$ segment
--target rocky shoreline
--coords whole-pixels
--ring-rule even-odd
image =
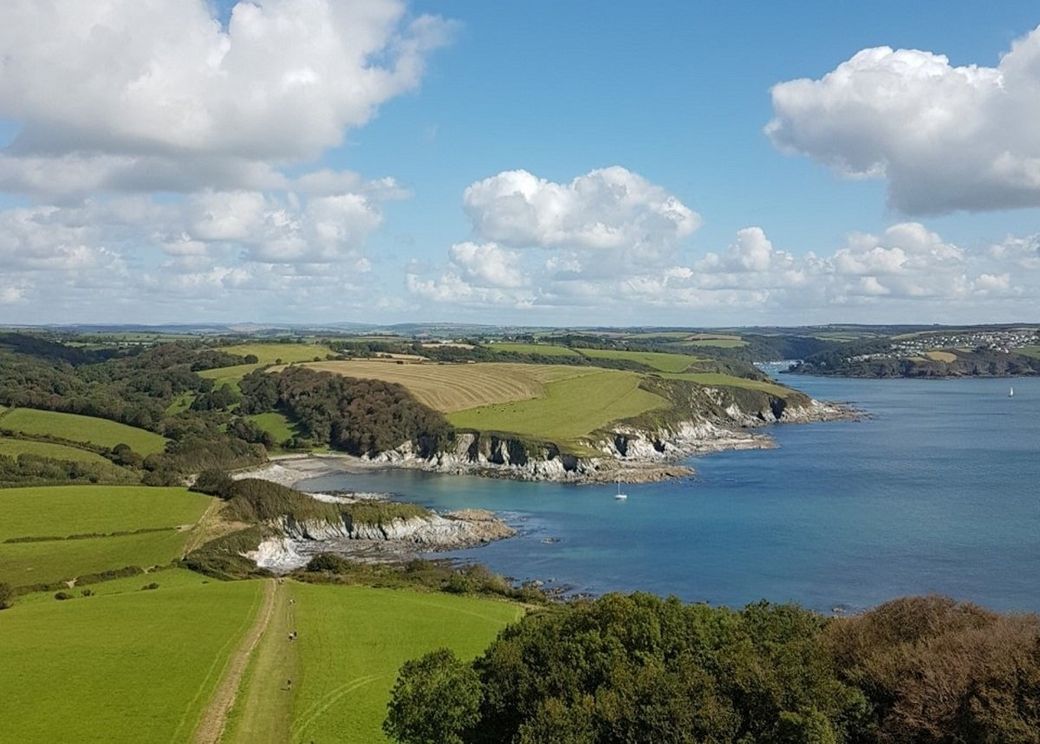
[[[371,458],[337,454],[286,455],[274,458],[266,465],[239,475],[267,479],[290,487],[307,479],[344,472],[353,473],[371,472],[389,468],[403,468],[450,474],[463,474],[531,481],[551,481],[587,484],[621,481],[627,483],[653,482],[692,475],[694,470],[680,461],[693,455],[734,450],[765,449],[777,446],[771,437],[755,430],[774,424],[808,423],[860,419],[864,414],[848,405],[811,400],[805,405],[787,406],[779,411],[745,411],[734,405],[724,408],[723,423],[710,420],[685,421],[651,432],[621,425],[588,445],[599,454],[583,457],[564,454],[550,445],[535,453],[517,440],[495,436],[483,440],[476,434],[460,433],[452,450],[438,453],[431,457],[422,457],[407,443]]]

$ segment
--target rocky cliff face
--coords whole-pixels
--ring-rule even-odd
[[[628,481],[656,480],[692,472],[687,468],[670,464],[693,454],[733,449],[767,448],[774,445],[769,437],[748,430],[775,423],[804,423],[852,417],[855,413],[843,407],[814,400],[799,393],[783,398],[762,392],[698,386],[682,404],[687,414],[671,422],[652,425],[636,423],[620,424],[595,434],[584,444],[602,455],[579,457],[562,452],[553,443],[540,443],[494,434],[459,432],[451,449],[422,458],[409,443],[371,459],[376,462],[448,473],[470,473],[519,479],[588,482],[611,480],[618,477]]]
[[[394,520],[381,524],[351,524],[347,521],[297,520],[284,516],[268,525],[279,535],[263,541],[256,550],[245,554],[260,567],[276,571],[289,571],[303,566],[315,555],[324,552],[333,552],[361,560],[399,560],[421,552],[467,548],[512,536],[516,532],[490,511],[469,509],[453,512]]]

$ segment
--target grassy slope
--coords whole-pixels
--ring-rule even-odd
[[[1040,359],[1040,346],[1026,346],[1015,350],[1020,354],[1031,357]]]
[[[0,455],[16,457],[22,454],[28,454],[58,460],[113,465],[110,461],[95,452],[55,443],[0,437]]]
[[[4,720],[0,740],[14,742],[103,742],[107,744],[187,741],[231,651],[252,619],[260,597],[260,582],[206,583],[198,575],[178,571],[149,576],[161,585],[157,591],[140,591],[144,576],[113,583],[121,593],[99,584],[97,596],[66,601],[24,599],[0,615],[0,658],[4,659],[0,683],[0,700],[4,701]]]
[[[696,339],[683,342],[682,346],[701,347],[734,348],[741,347],[746,345],[746,341],[741,339],[727,338],[712,338],[710,339]]]
[[[0,489],[0,540],[30,536],[66,536],[70,534],[99,533],[168,527],[163,531],[105,537],[20,543],[0,543],[0,580],[18,586],[59,581],[85,574],[131,566],[164,565],[179,557],[192,534],[190,530],[178,531],[171,528],[196,522],[212,500],[208,497],[177,488],[81,486]]]
[[[533,354],[545,356],[568,356],[566,357],[578,356],[578,353],[567,347],[544,344],[535,344],[504,342],[498,342],[488,347],[492,351],[511,352],[526,354]]]
[[[88,416],[24,408],[17,408],[6,412],[0,422],[0,428],[18,432],[31,436],[47,436],[109,448],[124,443],[140,454],[147,455],[163,451],[167,440],[158,434],[142,429],[103,419]]]
[[[250,415],[249,417],[254,423],[272,436],[276,444],[280,444],[286,440],[296,436],[297,432],[295,427],[284,414],[273,412]]]
[[[280,359],[282,363],[313,361],[316,356],[322,359],[334,352],[324,345],[302,343],[284,344],[251,343],[220,347],[220,350],[237,355],[245,356],[251,354],[256,355],[259,361],[254,364],[245,364],[200,371],[199,375],[204,378],[213,380],[217,387],[227,384],[235,385],[241,378],[255,370],[275,363]]]
[[[597,358],[618,359],[640,363],[661,371],[675,373],[683,371],[699,358],[691,356],[661,352],[651,352],[616,350],[592,349],[578,349],[582,354],[591,358]]]
[[[378,379],[402,384],[422,403],[442,412],[452,412],[489,404],[528,399],[543,395],[548,382],[597,373],[595,369],[571,366],[503,363],[457,364],[398,364],[394,362],[374,360],[353,360],[315,363],[306,365],[311,368],[352,377]]]
[[[301,674],[294,688],[294,717],[291,742],[365,743],[386,741],[380,730],[389,693],[401,663],[440,647],[448,646],[467,659],[482,652],[502,627],[520,617],[521,609],[515,604],[475,598],[358,587],[298,585],[293,587],[299,637],[297,642]]]
[[[489,431],[510,432],[556,442],[560,445],[578,451],[577,440],[613,421],[633,417],[650,410],[667,407],[668,401],[638,387],[642,376],[636,373],[610,370],[598,370],[580,377],[557,381],[546,386],[546,394],[539,398],[481,407],[449,414],[449,422],[458,427]]]
[[[196,522],[213,498],[181,488],[152,488],[141,486],[103,486],[75,485],[62,486],[0,489],[0,542],[13,537],[42,536],[64,537],[71,534],[102,533],[161,527],[173,527]]]
[[[690,380],[706,386],[724,386],[758,390],[773,394],[779,397],[786,398],[794,391],[779,385],[768,382],[748,379],[720,373],[687,373],[683,374],[667,374],[663,377],[674,379]]]

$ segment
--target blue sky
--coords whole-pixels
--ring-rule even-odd
[[[26,69],[0,77],[0,131],[9,141],[0,173],[9,237],[0,250],[10,266],[0,276],[0,316],[13,322],[235,320],[480,320],[556,325],[588,322],[723,324],[774,322],[1036,320],[1031,294],[1040,283],[1036,242],[1040,204],[1032,170],[1040,155],[1035,137],[1010,131],[1037,97],[1021,83],[1011,105],[995,100],[987,80],[970,82],[981,103],[961,91],[961,66],[995,68],[1017,39],[1030,51],[1040,16],[1032,3],[655,3],[650,5],[582,2],[316,2],[327,14],[306,18],[301,0],[266,0],[237,28],[226,0],[213,9],[201,0],[120,0],[106,13],[66,0],[54,3],[59,18],[44,19],[30,0],[19,0],[0,10],[0,45]],[[358,70],[307,36],[259,41],[259,67],[227,71],[231,93],[214,91],[213,76],[178,61],[247,48],[236,28],[265,29],[275,16],[317,24],[345,50],[362,34],[371,48]],[[950,64],[929,77],[908,74],[886,95],[878,76],[898,77],[922,60],[892,56],[858,67],[849,87],[817,85],[778,109],[771,87],[803,77],[818,82],[862,50],[885,46],[947,56]],[[26,70],[58,41],[99,90],[93,99],[58,105],[85,84],[67,69]],[[583,187],[647,192],[625,215],[601,198],[573,202]],[[275,102],[244,125],[221,105],[245,90]],[[417,69],[353,94],[365,66],[393,68],[404,60]],[[322,94],[278,102],[287,78],[302,67],[319,78],[304,83]],[[531,209],[509,212],[516,171],[525,171],[544,185],[525,192]],[[355,182],[314,190],[299,179],[316,171],[352,172]],[[659,225],[659,208],[671,198],[693,216]],[[915,138],[937,107],[947,120],[926,143]],[[106,29],[130,42],[87,43],[84,29]],[[856,114],[870,108],[892,128],[876,135]],[[347,7],[384,19],[369,26],[335,15]],[[867,178],[839,164],[863,156],[876,165]],[[603,223],[612,235],[609,244],[582,236]],[[962,138],[958,122],[978,119],[976,140]],[[1000,170],[987,185],[973,182],[975,168]],[[468,186],[492,178],[480,199],[464,197]],[[204,22],[211,11],[223,25],[222,40]],[[775,137],[762,130],[776,116],[783,126]],[[897,118],[883,107],[902,96]],[[214,124],[193,136],[200,115]],[[143,98],[121,110],[130,89]],[[609,178],[591,174],[616,165]],[[411,57],[401,47],[419,39]]]

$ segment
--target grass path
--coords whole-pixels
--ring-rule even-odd
[[[251,660],[236,703],[231,710],[226,731],[221,741],[227,744],[283,744],[290,740],[294,711],[294,691],[286,682],[291,679],[297,684],[300,675],[297,643],[288,641],[288,635],[297,628],[292,583],[278,586],[271,621]]]
[[[192,739],[195,744],[215,744],[220,741],[239,688],[253,652],[266,631],[274,613],[279,585],[273,580],[264,581],[263,600],[255,621],[227,662],[221,679],[199,721]]]

